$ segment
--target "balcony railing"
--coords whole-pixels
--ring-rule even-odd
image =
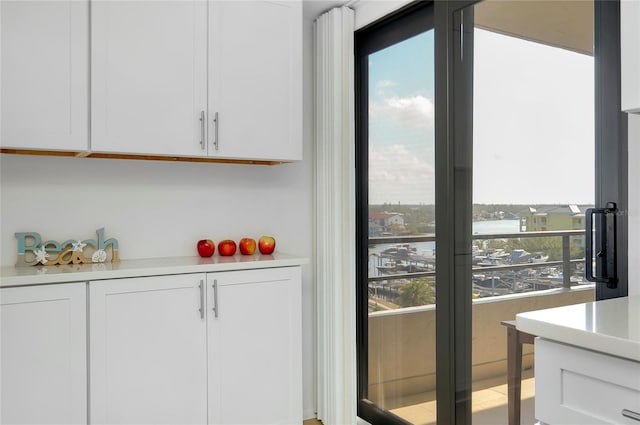
[[[491,240],[559,237],[562,241],[562,259],[553,261],[530,262],[515,264],[484,266],[473,266],[471,270],[484,272],[497,271],[515,271],[533,267],[544,267],[561,266],[563,279],[562,287],[571,288],[571,265],[584,263],[584,258],[570,259],[571,238],[584,237],[584,230],[562,230],[560,231],[546,231],[490,234],[472,234],[472,240]],[[402,245],[420,242],[435,242],[435,235],[424,235],[420,236],[398,236],[370,237],[368,241],[370,247],[376,245],[390,245],[397,244]],[[434,277],[436,273],[435,268],[433,270],[412,272],[387,274],[376,276],[368,276],[369,283],[399,279],[412,279],[424,277]],[[390,255],[381,255],[386,258],[399,260],[406,259],[406,257]],[[435,255],[433,259],[435,267]]]
[[[485,382],[506,382],[507,356],[506,329],[500,323],[505,320],[513,320],[519,312],[592,301],[594,296],[593,285],[581,280],[578,284],[571,280],[572,269],[585,260],[580,258],[570,259],[571,248],[579,247],[584,234],[583,230],[554,231],[488,234],[476,234],[472,235],[473,241],[527,238],[560,238],[563,243],[555,247],[557,258],[551,261],[491,266],[472,266],[472,273],[500,274],[506,271],[517,272],[523,268],[552,267],[561,271],[562,279],[553,289],[509,293],[473,300],[471,320],[473,344],[471,363],[474,389],[482,390]],[[403,408],[424,403],[434,404],[435,396],[436,368],[435,359],[436,305],[430,304],[405,308],[393,304],[389,307],[370,310],[368,321],[368,398],[376,404],[403,416]],[[423,236],[395,236],[369,238],[369,246],[378,245],[378,252],[389,246],[435,242],[435,235]],[[383,281],[404,280],[429,277],[436,280],[437,270],[395,273],[369,277],[370,287],[382,288]],[[524,346],[522,365],[524,369],[531,369],[534,362],[534,355],[532,346]],[[398,262],[408,256],[397,256]],[[374,304],[379,307],[380,297]],[[504,407],[504,416],[506,424],[506,407]],[[394,257],[390,255],[386,257],[391,261]],[[371,292],[370,306],[374,297]],[[435,262],[435,256],[428,260]],[[506,406],[506,395],[503,402]]]

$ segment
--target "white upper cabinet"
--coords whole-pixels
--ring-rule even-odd
[[[92,129],[91,150],[95,152],[188,156],[207,156],[213,158],[259,160],[300,160],[302,156],[302,13],[300,1],[186,1],[97,1],[92,4]]]
[[[4,0],[0,2],[1,62],[1,123],[0,147],[5,148],[86,151],[88,147],[89,118],[88,114],[89,52],[88,40],[89,22],[89,12],[88,1],[75,0],[63,1],[10,1]]]
[[[622,111],[640,113],[640,1],[636,0],[623,0],[620,2],[621,16],[621,52],[622,104]]]
[[[301,160],[302,156],[302,9],[300,1],[211,1],[210,5],[209,54],[209,122],[211,130],[209,137],[209,154],[213,157],[279,160]]]
[[[122,0],[95,0],[90,2],[79,0],[20,1],[2,0],[0,4],[2,46],[1,134],[0,147],[5,148],[155,156],[198,157],[213,159],[292,161],[302,160],[302,0],[279,1],[157,0],[138,1]]]
[[[92,76],[91,91],[91,150],[98,152],[163,155],[206,156],[207,60],[207,3],[203,1],[98,1],[92,2],[91,14],[92,18],[91,61]]]

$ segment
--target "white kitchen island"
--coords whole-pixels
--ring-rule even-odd
[[[536,418],[545,424],[640,424],[640,295],[561,307],[518,314],[516,318],[516,326],[521,331],[537,335],[535,346],[536,364]]]

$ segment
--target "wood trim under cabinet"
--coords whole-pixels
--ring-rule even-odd
[[[70,151],[39,150],[19,149],[1,148],[0,153],[5,154],[52,156],[91,158],[116,159],[139,160],[169,161],[174,162],[196,162],[237,164],[252,165],[277,165],[290,163],[292,161],[274,161],[233,159],[205,157],[186,157],[172,156],[150,155],[124,154],[98,153],[84,151],[80,152]]]

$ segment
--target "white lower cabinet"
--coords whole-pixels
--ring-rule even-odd
[[[535,368],[536,372],[535,405],[536,418],[543,423],[551,425],[560,424],[564,425],[577,424],[640,424],[640,362],[620,358],[539,338],[535,342]]]
[[[205,283],[206,274],[176,275],[106,280],[90,282],[90,415],[92,424],[205,424],[207,415],[206,338],[206,321],[199,311],[202,299],[200,285]]]
[[[86,282],[50,285],[8,288],[0,288],[1,352],[0,379],[1,385],[0,424],[78,424],[87,422]]]
[[[302,422],[300,290],[300,267],[279,268],[201,274],[190,274],[99,281],[90,283],[90,415],[92,424],[136,423],[225,424],[297,424]]]
[[[208,274],[209,307],[208,311],[209,373],[209,424],[223,425],[240,424],[302,424],[301,305],[300,267],[289,267],[272,269]]]

